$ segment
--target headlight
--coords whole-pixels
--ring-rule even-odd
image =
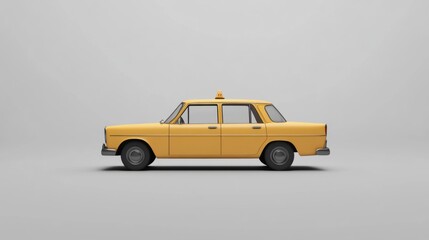
[[[104,141],[107,145],[106,134],[106,126],[104,129]]]

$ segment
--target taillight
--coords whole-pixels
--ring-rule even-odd
[[[327,136],[327,124],[325,124],[325,136]]]

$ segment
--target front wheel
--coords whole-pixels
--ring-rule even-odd
[[[265,160],[264,153],[262,156],[261,155],[259,159],[262,164],[267,165]]]
[[[126,144],[122,150],[121,155],[121,159],[125,167],[130,170],[141,170],[143,169],[151,163],[153,162],[154,158],[154,157],[148,147],[144,144],[140,142],[130,142]]]
[[[264,156],[265,162],[267,166],[274,170],[285,170],[289,168],[292,164],[294,159],[294,152],[292,148],[289,144],[285,143],[281,143],[279,142],[277,143],[273,143],[269,145],[265,151]]]
[[[156,159],[153,155],[152,158],[149,162],[147,166],[151,165],[155,160]]]

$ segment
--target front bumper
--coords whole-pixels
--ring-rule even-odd
[[[116,150],[112,149],[108,149],[104,143],[102,146],[101,153],[101,155],[106,156],[112,156],[116,155]]]

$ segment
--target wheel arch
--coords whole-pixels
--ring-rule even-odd
[[[260,155],[260,157],[263,157],[266,149],[267,149],[268,146],[274,143],[283,143],[287,144],[291,146],[294,152],[298,152],[294,144],[288,141],[280,140],[273,140],[275,141],[271,141],[266,144],[263,149]]]
[[[149,150],[150,150],[154,157],[155,156],[156,158],[156,155],[151,147],[145,140],[141,139],[128,139],[124,141],[119,145],[119,146],[116,152],[116,155],[121,155],[122,151],[122,150],[127,143],[134,142],[140,142],[147,146]]]

